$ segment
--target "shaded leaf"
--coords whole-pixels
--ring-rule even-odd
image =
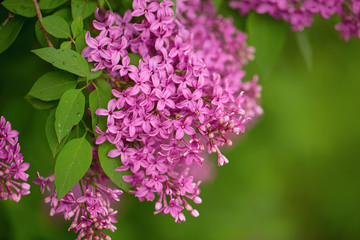
[[[26,17],[32,17],[36,16],[36,11],[32,1],[30,0],[6,0],[2,2],[2,5],[10,11],[16,14]]]
[[[310,71],[312,68],[312,50],[311,46],[306,30],[304,30],[300,32],[295,32],[297,42],[301,53],[305,61],[307,67]]]
[[[41,110],[49,109],[55,107],[57,105],[58,101],[44,101],[40,100],[28,95],[27,94],[24,98],[35,108]]]
[[[14,42],[18,35],[25,21],[25,19],[19,16],[15,16],[9,20],[6,24],[7,25],[0,24],[0,53],[1,53],[7,49]]]
[[[73,19],[78,18],[76,17],[81,16],[83,20],[84,19],[85,19],[91,15],[94,14],[95,9],[97,8],[97,4],[93,1],[83,0],[71,0],[71,6]]]
[[[52,35],[58,38],[67,38],[71,37],[70,27],[69,26],[65,19],[59,16],[55,15],[50,15],[40,20],[45,30]]]
[[[123,181],[122,176],[126,175],[130,175],[131,173],[127,171],[123,172],[119,172],[115,171],[116,168],[123,165],[120,159],[120,157],[114,158],[112,158],[108,157],[108,155],[109,151],[115,148],[114,145],[108,142],[105,142],[99,146],[98,154],[99,156],[100,163],[103,169],[106,174],[112,181],[115,184],[121,189],[127,192],[130,188],[130,184],[126,182]]]
[[[285,26],[282,22],[276,20],[266,15],[262,15],[251,13],[247,20],[247,29],[249,40],[249,44],[256,48],[256,55],[255,61],[264,78],[268,77],[276,63],[284,44],[286,35]]]
[[[100,129],[104,130],[106,127],[106,116],[99,116],[95,114],[96,109],[101,108],[107,108],[107,103],[111,100],[112,96],[111,88],[110,84],[105,81],[101,79],[96,79],[98,80],[95,80],[96,89],[90,93],[89,98],[89,105],[92,117],[92,126],[94,130],[97,125]]]
[[[83,177],[90,166],[92,161],[92,149],[90,143],[86,140],[85,135],[81,138],[77,138],[72,140],[65,144],[63,148],[60,152],[56,160],[55,169],[55,184],[58,197],[59,200],[63,198],[80,180]]]
[[[40,77],[35,83],[29,92],[28,95],[39,99],[44,101],[59,100],[63,94],[66,90],[75,88],[77,84],[77,78],[73,75],[66,72],[60,71],[56,71],[52,72],[49,72]]]
[[[73,126],[79,123],[83,116],[85,107],[85,98],[83,94],[80,89],[70,89],[65,92],[61,98],[58,106],[56,110],[55,119],[55,129],[58,140],[60,143],[62,139],[69,134]]]
[[[213,0],[213,3],[216,10],[219,11],[221,5],[223,0]]]
[[[176,20],[177,6],[177,0],[172,0],[172,1],[174,4],[175,5],[171,8],[173,8],[174,17]]]
[[[130,64],[133,65],[138,66],[139,64],[139,60],[143,58],[140,56],[140,55],[132,53],[128,53],[128,55],[130,59]]]
[[[58,68],[75,74],[83,77],[87,77],[89,70],[88,64],[85,58],[84,58],[78,53],[70,49],[55,49],[49,47],[33,50],[32,51],[41,58],[46,61]]]

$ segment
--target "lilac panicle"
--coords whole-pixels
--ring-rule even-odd
[[[29,168],[30,164],[23,161],[23,156],[20,152],[20,145],[18,142],[18,131],[12,130],[11,125],[2,115],[0,121],[0,199],[5,200],[9,199],[16,202],[20,201],[22,195],[26,195],[30,194],[30,185],[26,182],[28,179],[29,175],[24,172]]]
[[[102,230],[109,230],[113,232],[117,229],[113,224],[117,222],[115,216],[118,212],[110,206],[113,201],[118,201],[120,200],[119,196],[123,193],[121,190],[107,186],[112,182],[104,173],[100,166],[97,154],[97,149],[93,148],[93,154],[94,158],[91,167],[82,179],[73,187],[71,191],[64,196],[59,202],[58,200],[56,190],[54,183],[54,174],[46,178],[42,177],[37,173],[38,178],[34,180],[35,184],[40,185],[41,192],[44,194],[45,190],[51,194],[45,198],[44,202],[50,205],[50,216],[61,213],[64,215],[65,220],[71,220],[72,222],[68,230],[78,233],[76,240],[84,239],[88,240],[92,239],[97,240],[103,239],[110,240],[110,236],[106,235]]]
[[[155,201],[155,213],[169,214],[178,222],[185,221],[184,209],[197,218],[200,213],[191,205],[201,203],[199,181],[192,175],[194,166],[202,166],[206,158],[206,152],[218,154],[218,165],[229,163],[218,147],[232,144],[231,136],[245,132],[246,123],[262,114],[262,109],[258,104],[261,88],[257,84],[257,76],[250,82],[242,82],[245,72],[241,69],[249,61],[253,59],[254,48],[246,46],[246,35],[235,28],[230,20],[216,16],[214,7],[206,1],[177,1],[177,20],[175,20],[172,8],[173,2],[169,0],[159,1],[134,0],[133,11],[128,10],[123,17],[109,11],[102,15],[97,11],[94,26],[100,33],[94,38],[88,33],[86,37],[87,46],[81,54],[90,62],[94,62],[94,70],[105,69],[111,77],[110,82],[113,87],[113,98],[109,103],[107,109],[98,109],[95,114],[107,117],[107,129],[95,128],[98,135],[96,143],[101,144],[109,140],[116,148],[107,153],[109,157],[121,157],[122,164],[115,171],[131,171],[131,175],[124,176],[123,180],[131,185],[130,193],[134,194],[140,201]],[[139,55],[140,59],[136,65],[130,64],[133,54]],[[201,13],[202,9],[210,10],[210,13]]]
[[[314,16],[319,15],[323,18],[328,19],[334,15],[339,15],[341,18],[341,22],[336,25],[335,29],[339,31],[341,35],[345,40],[349,40],[352,37],[360,38],[360,4],[359,0],[231,0],[230,6],[239,10],[240,14],[244,15],[251,11],[255,11],[260,14],[266,13],[277,19],[282,19],[290,23],[294,31],[301,31],[306,27],[310,27],[313,23]]]

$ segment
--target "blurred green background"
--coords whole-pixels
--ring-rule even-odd
[[[175,224],[170,216],[153,215],[154,203],[139,203],[137,199],[124,194],[119,207],[117,232],[111,235],[113,239],[213,239],[246,240],[360,240],[360,146],[359,142],[360,130],[359,118],[360,114],[360,40],[356,39],[346,42],[340,39],[331,22],[317,19],[313,28],[308,30],[313,53],[312,71],[308,70],[296,43],[295,36],[286,25],[286,42],[275,67],[269,77],[259,79],[263,88],[262,103],[265,113],[255,126],[226,154],[231,163],[218,169],[213,182],[202,186],[202,204],[198,206],[200,217],[195,219],[188,215],[185,223]],[[0,115],[4,115],[20,133],[20,141],[25,160],[31,163],[30,182],[34,179],[37,170],[44,176],[51,174],[55,162],[51,156],[44,132],[45,121],[48,112],[33,109],[23,98],[37,79],[51,67],[29,51],[38,47],[34,35],[34,23],[30,20],[24,26],[17,40],[7,51],[0,55]],[[66,230],[70,223],[61,218],[48,217],[49,208],[43,202],[43,198],[37,185],[32,185],[31,195],[26,196],[18,203],[0,201],[0,240],[40,240],[75,239],[76,235]]]

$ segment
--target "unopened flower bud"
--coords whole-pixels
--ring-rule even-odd
[[[198,204],[202,203],[202,199],[199,197],[197,196],[193,199],[194,203]]]
[[[162,208],[162,204],[159,200],[159,202],[156,202],[155,207],[156,210],[158,211]]]
[[[185,216],[181,211],[178,216],[180,221],[183,222],[186,220]]]
[[[191,215],[195,217],[198,217],[199,216],[199,212],[195,209],[191,210]]]
[[[187,211],[191,211],[193,209],[191,205],[187,203],[186,205],[185,203],[185,208]]]

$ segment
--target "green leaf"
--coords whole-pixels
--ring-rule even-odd
[[[35,31],[36,37],[39,42],[41,46],[46,47],[48,47],[48,45],[45,38],[43,33],[40,29],[40,25],[38,19],[35,24]],[[57,45],[58,47],[59,39],[54,37],[55,36],[49,35],[48,35],[50,40],[56,48]]]
[[[65,144],[63,148],[60,152],[56,160],[55,169],[55,184],[58,197],[59,200],[63,198],[81,179],[89,168],[91,164],[92,160],[92,149],[90,143],[86,140],[85,135],[81,138],[74,139]]]
[[[130,184],[123,181],[122,176],[126,175],[130,175],[130,172],[127,171],[123,172],[119,172],[115,171],[116,168],[123,165],[120,159],[120,157],[114,158],[107,157],[110,150],[115,149],[114,145],[108,142],[105,142],[99,146],[98,154],[101,166],[106,174],[112,181],[115,184],[121,189],[127,192],[130,188]]]
[[[75,42],[75,47],[77,52],[81,54],[82,50],[87,46],[85,39],[86,31],[84,30],[76,37]]]
[[[67,7],[63,7],[65,8],[60,9],[52,14],[58,16],[59,16],[65,19],[68,24],[72,24],[71,23],[73,19],[72,18],[71,9]]]
[[[63,94],[66,90],[73,89],[77,86],[77,78],[73,75],[66,72],[60,71],[56,71],[54,72],[49,72],[40,77],[35,83],[28,94],[33,97],[44,101],[59,100]]]
[[[223,1],[224,0],[213,0],[213,3],[216,10],[219,11],[221,5]]]
[[[66,142],[69,137],[69,136],[63,139],[60,143],[58,142],[55,130],[55,113],[56,109],[53,109],[50,113],[47,119],[45,127],[45,132],[49,145],[50,148],[52,152],[53,157],[55,158],[58,153],[62,148]]]
[[[85,19],[91,15],[94,14],[95,9],[97,8],[97,4],[93,1],[85,0],[71,0],[72,14],[74,20],[76,18],[81,15],[82,19]]]
[[[42,0],[39,2],[39,6],[41,10],[48,10],[56,8],[60,6],[66,2],[68,1],[66,0]]]
[[[222,16],[226,18],[232,18],[233,24],[239,29],[243,31],[245,31],[246,19],[246,17],[243,17],[239,16],[239,14],[238,10],[231,8],[228,4],[224,4],[218,9],[217,13]],[[220,25],[219,27],[221,27]]]
[[[103,72],[103,70],[99,70],[95,72],[90,72],[88,76],[88,80],[96,79],[100,77]]]
[[[52,35],[58,38],[67,38],[71,37],[70,27],[69,26],[67,22],[62,17],[55,15],[50,15],[40,20],[45,30],[51,34]]]
[[[69,134],[73,126],[78,124],[82,118],[84,113],[85,105],[85,97],[81,91],[81,89],[70,89],[65,92],[61,98],[55,114],[55,128],[57,137],[59,143],[66,136]]]
[[[283,47],[285,40],[286,33],[285,29],[285,25],[281,22],[274,19],[266,15],[262,15],[251,13],[247,20],[247,29],[249,40],[249,44],[256,48],[256,59],[255,61],[260,71],[263,75],[266,79],[270,73],[275,65]]]
[[[24,98],[35,108],[41,110],[49,109],[55,107],[57,105],[58,101],[44,101],[40,100],[28,95],[27,94]]]
[[[130,64],[133,65],[138,66],[139,64],[139,60],[143,58],[140,56],[140,55],[132,53],[128,53],[128,55],[130,59]]]
[[[75,38],[82,32],[83,28],[83,21],[81,17],[82,16],[79,16],[75,19],[74,19],[71,25],[71,29],[73,36],[73,38]]]
[[[312,50],[311,46],[306,30],[304,30],[300,32],[295,32],[297,42],[302,55],[305,61],[307,67],[311,72],[312,66]]]
[[[87,62],[85,58],[84,58],[78,53],[70,49],[55,49],[49,47],[33,50],[32,51],[41,58],[46,61],[58,68],[72,73],[79,76],[86,77],[89,73],[89,67]]]
[[[18,35],[25,21],[25,19],[19,16],[15,16],[9,20],[6,24],[7,25],[0,24],[0,53],[1,53],[7,49],[14,42]]]
[[[106,128],[106,124],[107,118],[103,116],[99,116],[95,114],[96,109],[101,108],[107,108],[107,103],[111,100],[112,96],[111,88],[110,84],[105,81],[101,79],[96,79],[98,80],[95,80],[96,89],[90,93],[89,98],[89,105],[92,117],[92,126],[94,130],[97,125],[100,129],[104,130]]]
[[[2,2],[2,5],[10,11],[16,14],[26,17],[32,17],[36,16],[36,11],[32,1],[30,0],[6,0]]]
[[[171,8],[173,8],[174,17],[176,20],[177,6],[177,0],[172,0],[172,1],[174,4],[175,5]]]
[[[72,42],[70,41],[65,41],[61,43],[60,48],[61,49],[71,49],[72,47]]]

